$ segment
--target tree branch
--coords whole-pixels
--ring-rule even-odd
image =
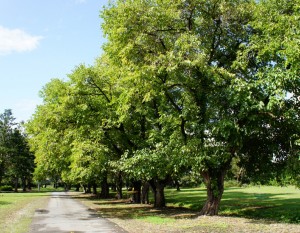
[[[108,103],[109,101],[110,103],[110,99],[108,97],[100,87],[95,83],[94,79],[90,76],[89,75],[88,83],[90,84],[100,91],[100,93],[104,96]]]

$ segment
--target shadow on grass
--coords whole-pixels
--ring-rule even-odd
[[[220,208],[220,214],[226,216],[232,216],[248,218],[257,220],[258,219],[277,222],[294,223],[300,223],[300,198],[289,198],[289,193],[259,193],[237,192],[233,192],[227,191],[224,195]]]
[[[12,203],[13,202],[1,201],[0,202],[0,206],[4,205],[8,205]]]
[[[227,216],[242,217],[252,219],[262,219],[263,221],[267,221],[291,223],[300,223],[300,195],[297,195],[297,192],[289,191],[283,193],[279,186],[277,191],[271,190],[269,193],[267,188],[258,192],[249,189],[245,189],[237,187],[227,188],[225,191],[221,201],[219,212],[220,216]],[[187,206],[195,211],[200,211],[206,200],[206,189],[187,189],[179,192],[173,191],[168,191],[166,196],[168,203],[178,206]],[[280,191],[282,192],[275,192]]]
[[[103,208],[102,206],[94,208],[97,212],[101,214],[101,216],[109,218],[132,219],[149,217],[158,216],[164,218],[172,218],[176,219],[183,218],[194,218],[198,217],[197,212],[191,210],[187,208],[173,207],[168,207],[160,209],[156,209],[154,208],[150,205],[147,206],[134,204],[125,204],[117,206],[115,205],[110,208]]]
[[[300,195],[293,193],[275,192],[262,192],[256,193],[250,190],[241,188],[229,188],[224,193],[220,206],[219,214],[225,217],[227,216],[248,218],[250,220],[261,220],[264,222],[269,222],[300,223]],[[126,200],[118,200],[114,199],[104,200],[98,200],[95,196],[85,195],[76,196],[76,198],[88,203],[89,206],[98,212],[101,216],[111,218],[132,219],[156,216],[164,218],[194,218],[199,216],[198,214],[206,200],[206,189],[184,189],[178,191],[167,189],[165,194],[166,194],[167,207],[162,209],[155,209],[150,205],[131,204]]]
[[[149,217],[158,216],[164,218],[194,218],[198,216],[196,211],[194,211],[188,208],[180,207],[168,207],[160,209],[153,208],[153,206],[149,204],[134,204],[129,202],[129,199],[123,199],[119,200],[113,199],[100,200],[90,195],[81,195],[79,196],[75,196],[72,198],[78,199],[84,202],[99,214],[103,217],[108,218],[133,219]]]

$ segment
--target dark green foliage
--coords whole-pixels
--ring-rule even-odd
[[[21,125],[15,123],[11,110],[5,110],[3,114],[0,115],[0,180],[0,185],[3,181],[10,184],[15,187],[15,192],[19,187],[19,182],[20,182],[24,191],[30,187],[32,179],[32,174],[34,170],[34,155],[30,152],[26,136],[23,132]]]
[[[10,185],[2,185],[4,186],[0,186],[0,191],[13,191],[13,187]]]

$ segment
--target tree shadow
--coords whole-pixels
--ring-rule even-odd
[[[199,216],[199,212],[206,200],[206,190],[202,189],[189,189],[180,191],[172,190],[167,190],[166,195],[167,207],[162,209],[156,209],[151,205],[135,204],[129,203],[128,199],[119,200],[113,199],[100,200],[94,195],[86,195],[74,196],[74,198],[89,202],[94,210],[95,210],[103,217],[111,218],[130,219],[157,216],[164,218],[195,218]],[[225,191],[220,206],[219,215],[225,217],[241,217],[256,221],[260,220],[272,223],[276,222],[293,223],[300,223],[300,198],[282,198],[283,195],[288,195],[288,193],[249,193],[249,191],[242,192],[240,188],[230,188]]]
[[[283,195],[288,195],[288,193],[257,193],[237,192],[233,192],[227,191],[221,203],[220,208],[220,215],[227,216],[243,217],[256,220],[260,219],[271,223],[275,222],[294,223],[300,223],[300,198],[282,198]]]
[[[191,210],[190,208],[178,207],[167,207],[159,209],[153,208],[152,204],[135,204],[130,202],[129,199],[99,199],[94,195],[83,195],[75,196],[72,198],[86,202],[89,202],[89,206],[101,216],[101,217],[108,218],[133,219],[146,217],[159,216],[165,218],[194,218],[198,216],[196,211]]]
[[[94,208],[102,217],[109,218],[131,219],[148,217],[157,216],[164,218],[172,218],[176,219],[183,218],[195,218],[198,216],[196,212],[190,209],[181,207],[167,207],[159,209],[153,208],[152,205],[138,204],[121,203],[117,203],[119,204],[106,202],[106,204],[100,203],[102,204],[97,203],[93,203]]]
[[[0,206],[4,205],[8,205],[13,203],[12,202],[2,201],[0,201]]]

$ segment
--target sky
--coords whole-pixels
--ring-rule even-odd
[[[104,5],[108,4],[108,0],[0,0],[0,113],[3,113],[5,109],[11,109],[16,122],[26,121],[30,119],[35,110],[37,105],[42,103],[39,93],[42,89],[51,79],[56,78],[67,80],[67,75],[71,73],[79,64],[93,65],[95,59],[101,55],[101,47],[105,41],[101,31],[101,20],[99,15]]]

